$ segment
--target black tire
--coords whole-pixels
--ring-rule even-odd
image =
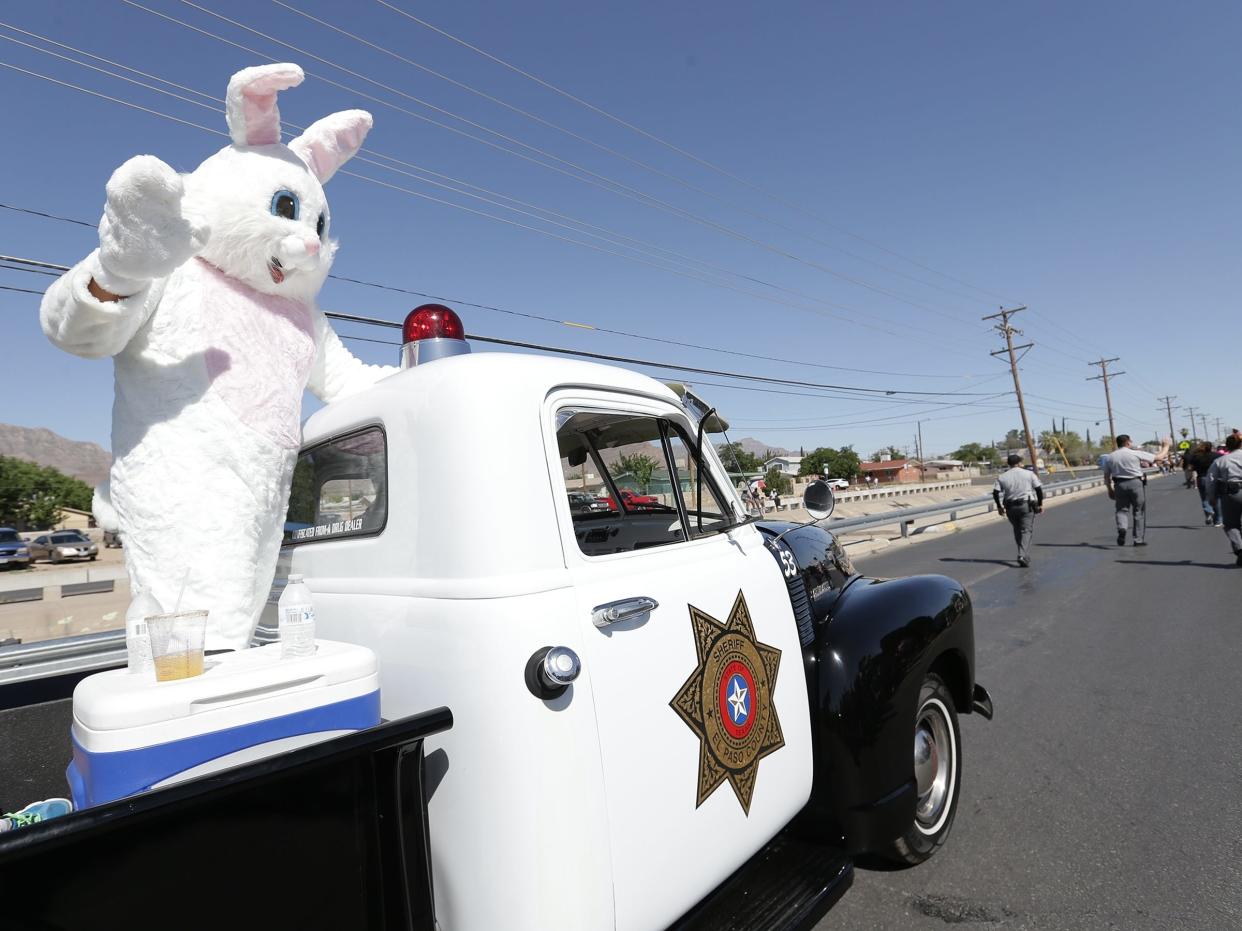
[[[926,677],[920,690],[918,706],[914,719],[913,738],[915,743],[916,813],[911,825],[882,855],[887,859],[900,865],[914,865],[925,861],[944,845],[955,819],[961,787],[961,733],[952,694],[940,676],[932,673]],[[925,766],[918,765],[921,758]]]
[[[93,555],[89,556],[89,561],[94,561],[98,558],[97,557],[96,555]]]

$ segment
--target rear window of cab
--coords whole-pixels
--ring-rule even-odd
[[[283,537],[284,545],[298,544],[378,534],[385,528],[387,512],[387,452],[386,435],[380,426],[371,426],[306,448],[299,454],[293,477]]]

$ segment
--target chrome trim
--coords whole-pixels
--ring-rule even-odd
[[[471,353],[471,348],[467,340],[440,337],[419,340],[403,344],[401,349],[400,366],[403,370],[438,359]]]
[[[639,596],[620,600],[595,607],[592,611],[592,618],[594,625],[598,628],[605,628],[611,625],[646,615],[658,608],[659,604],[655,599],[647,596]]]
[[[570,648],[562,646],[556,646],[548,650],[540,664],[540,676],[550,688],[563,688],[573,682],[579,675],[581,668],[581,662],[577,654]]]

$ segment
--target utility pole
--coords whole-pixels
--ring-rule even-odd
[[[921,420],[916,422],[918,430],[917,437],[917,447],[920,466],[920,483],[925,482],[925,464],[923,444],[921,429]]]
[[[1168,417],[1170,434],[1169,434],[1171,442],[1176,437],[1173,419],[1171,411],[1171,401],[1177,398],[1177,396],[1168,396],[1157,399],[1166,403],[1166,410]]]
[[[1105,389],[1107,411],[1111,434],[1114,444],[1116,440],[1116,434],[1113,414],[1111,404],[1111,397],[1108,378],[1125,372],[1109,372],[1107,367],[1110,363],[1119,361],[1118,357],[1103,359],[1087,364],[1092,365],[1100,365],[1102,375],[1090,377],[1086,380],[1102,380]]]
[[[1188,406],[1183,408],[1188,414],[1190,418],[1191,438],[1194,438],[1197,431],[1197,427],[1195,419],[1196,413],[1196,408],[1192,406]]]
[[[1217,431],[1217,438],[1223,440],[1223,434],[1222,421],[1218,416],[1215,420]]]
[[[1000,318],[1000,322],[993,327],[1004,336],[1006,341],[1006,349],[991,352],[992,357],[1007,353],[1012,375],[1031,467],[1037,470],[1038,464],[1034,438],[1030,429],[1021,388],[1015,352],[1022,349],[1030,349],[1035,344],[1031,342],[1018,346],[1013,346],[1013,334],[1023,335],[1021,331],[1009,324],[1009,317],[1026,309],[1025,305],[1011,309],[1001,309],[999,313],[983,317],[984,321]]]
[[[1210,442],[1211,440],[1207,424],[1207,415],[1200,411],[1200,416],[1203,427],[1204,439]]]

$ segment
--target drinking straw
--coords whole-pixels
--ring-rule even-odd
[[[179,590],[172,613],[179,613],[179,611],[183,596],[188,583],[188,580],[191,570],[187,569]]]

